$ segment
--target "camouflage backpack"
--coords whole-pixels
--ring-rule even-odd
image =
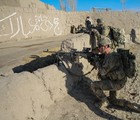
[[[124,71],[127,77],[130,78],[136,77],[136,68],[135,59],[136,59],[135,55],[131,52],[128,52],[130,51],[122,48],[118,48],[117,51],[121,56],[121,57],[123,64]]]
[[[110,31],[109,36],[112,42],[112,44],[114,47],[118,46],[119,48],[120,45],[124,45],[125,47],[125,31],[122,29],[110,26],[109,25]]]

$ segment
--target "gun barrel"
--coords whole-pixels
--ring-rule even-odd
[[[50,51],[49,49],[42,51],[45,52],[52,53],[57,55],[58,56],[69,56],[73,58],[73,57],[80,56],[87,59],[90,54],[91,54],[90,49],[91,48],[83,48],[83,50],[81,51],[77,51],[77,49],[73,49],[69,52],[59,51]]]

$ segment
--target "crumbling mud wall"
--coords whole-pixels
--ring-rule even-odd
[[[80,24],[85,25],[85,20],[88,15],[92,18],[94,24],[96,25],[96,22],[95,22],[97,18],[103,18],[106,24],[122,28],[126,31],[127,35],[128,33],[129,35],[132,28],[140,29],[140,13],[138,12],[114,12],[110,11],[106,12],[69,12],[59,11],[54,8],[54,7],[43,3],[38,0],[24,0],[26,1],[18,0],[12,0],[12,2],[9,2],[5,0],[0,0],[0,42],[6,41],[27,39],[46,38],[61,35],[65,35],[70,33],[71,26],[74,25],[77,27]]]
[[[68,89],[71,89],[71,85],[70,88],[66,88],[65,86],[66,82],[65,75],[62,71],[58,69],[56,65],[52,65],[52,66],[41,69],[34,72],[35,73],[24,72],[20,74],[14,74],[7,77],[4,77],[0,79],[0,96],[1,100],[0,105],[0,119],[3,120],[29,120],[33,118],[34,119],[41,120],[41,119],[45,120],[48,114],[49,114],[49,110],[48,112],[46,108],[53,104],[57,101],[63,98],[66,94]],[[59,69],[64,69],[60,67]]]
[[[82,51],[83,49],[83,47],[91,47],[90,42],[90,36],[87,34],[80,34],[80,36],[72,38],[73,39],[68,39],[63,41],[61,45],[61,50],[66,51],[64,52],[68,52],[72,50],[72,49],[76,49],[78,51]]]
[[[80,58],[79,63],[72,62],[68,60],[64,60],[65,62],[64,61],[65,67],[61,62],[59,66],[56,64],[51,65],[37,70],[31,73],[27,71],[21,72],[22,73],[17,73],[6,76],[0,76],[0,100],[1,98],[0,107],[0,119],[3,120],[46,120],[49,113],[48,107],[54,104],[58,101],[63,99],[73,88],[81,78],[80,76],[75,76],[69,73],[67,69],[71,70],[72,72],[76,74],[81,75],[85,73],[90,70],[91,70],[91,68],[90,64],[88,64],[86,59],[81,59]],[[80,50],[83,46],[89,39],[89,35],[85,34],[84,34],[77,38],[73,38],[70,40],[72,45],[75,45],[70,47],[72,48],[70,49],[77,48],[76,44],[82,45],[78,48]],[[70,48],[67,46],[66,42],[67,41],[63,42],[63,46]],[[90,45],[86,43],[84,47],[89,47]]]
[[[0,100],[1,98],[0,107],[0,119],[3,120],[45,120],[49,114],[48,108],[56,102],[63,99],[68,93],[68,92],[72,90],[74,86],[80,78],[79,77],[75,77],[69,74],[62,64],[61,66],[51,65],[51,66],[40,69],[32,73],[28,72],[24,72],[17,74],[13,74],[9,76],[5,77],[0,77]],[[74,71],[75,73],[78,69]]]

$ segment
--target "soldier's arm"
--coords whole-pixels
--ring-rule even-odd
[[[97,29],[95,28],[93,28],[91,32],[99,39],[101,36]]]
[[[106,74],[114,69],[114,67],[119,66],[119,61],[117,56],[111,56],[113,57],[108,57],[104,62],[102,65],[97,65],[98,67],[99,73],[103,76],[107,75]]]
[[[110,30],[108,26],[104,26],[102,30],[102,35],[107,36],[109,35]]]

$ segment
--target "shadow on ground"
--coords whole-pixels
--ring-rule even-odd
[[[89,83],[92,82],[90,79],[85,79],[88,80],[88,84],[87,85],[87,81],[83,81],[79,82],[78,86],[74,88],[71,92],[68,93],[77,100],[81,102],[83,102],[87,105],[89,109],[95,113],[97,115],[103,118],[110,120],[121,120],[121,119],[115,116],[110,114],[105,111],[104,111],[98,107],[95,106],[95,105],[98,101],[98,100],[95,95],[94,96],[89,88]]]
[[[17,66],[12,69],[14,73],[19,73],[25,71],[32,72],[40,68],[42,68],[53,64],[58,62],[58,61],[55,54],[51,54],[53,55],[49,55],[45,57],[41,57],[34,55],[30,56],[30,57],[35,59],[30,62],[26,64]]]
[[[117,117],[110,114],[105,111],[104,111],[97,107],[95,105],[97,101],[97,99],[95,95],[93,95],[89,86],[90,86],[91,82],[93,82],[92,80],[86,77],[82,76],[81,76],[75,72],[73,70],[73,65],[75,68],[75,63],[73,64],[72,65],[71,69],[70,69],[66,71],[60,67],[58,67],[59,71],[60,69],[61,71],[66,73],[66,86],[68,90],[68,94],[73,97],[76,101],[84,102],[88,107],[91,111],[92,111],[97,115],[103,118],[111,120],[120,120],[122,119],[118,118]],[[70,89],[70,87],[69,87],[71,82],[72,82],[73,79],[73,87],[74,88]],[[81,70],[83,69],[82,68],[80,64]],[[78,69],[77,71],[79,72],[80,70]],[[74,81],[77,80],[79,81]],[[80,72],[82,73],[82,71]],[[69,72],[70,71],[72,72]]]
[[[79,84],[77,84],[77,86],[70,92],[68,93],[77,100],[81,102],[83,102],[87,105],[89,109],[95,113],[97,115],[103,118],[111,120],[121,120],[121,119],[115,116],[108,113],[97,107],[95,107],[95,105],[98,101],[95,95],[92,94],[92,90],[91,92],[89,85],[90,87],[89,83],[93,82],[88,78],[87,77],[85,82],[85,80],[79,82]],[[124,107],[126,108],[122,107],[112,104],[111,104],[106,108],[108,112],[112,108],[116,110],[119,110],[128,112],[132,113],[130,112],[140,113],[140,111],[137,111],[137,110],[126,107]],[[134,105],[133,104],[138,107],[140,108],[140,105],[135,103],[132,103],[123,99],[116,99],[120,101],[122,101],[120,100],[127,102],[125,103],[130,104]]]

